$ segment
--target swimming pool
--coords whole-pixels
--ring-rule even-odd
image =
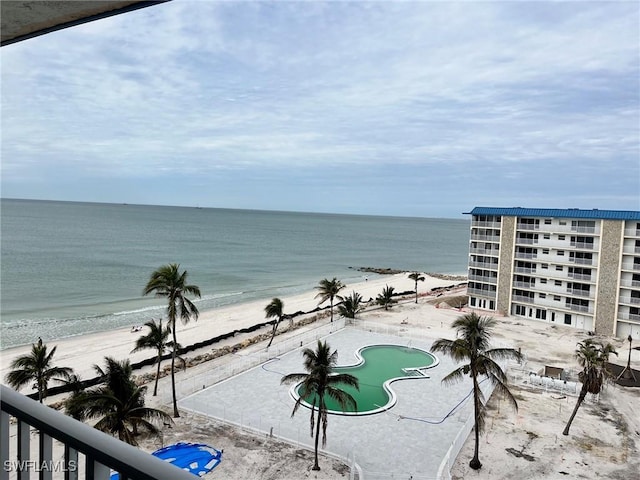
[[[335,373],[346,373],[356,376],[359,381],[359,391],[347,385],[339,385],[341,389],[353,396],[357,404],[356,410],[349,406],[343,411],[339,404],[331,398],[326,395],[325,400],[329,413],[341,415],[368,415],[387,410],[393,406],[397,400],[396,395],[391,387],[391,383],[397,380],[413,379],[417,380],[430,378],[426,373],[427,369],[432,368],[438,364],[437,358],[428,351],[405,345],[382,344],[362,347],[354,353],[359,360],[355,365],[341,366],[334,369]],[[295,384],[289,392],[296,401],[300,396],[301,384]],[[310,408],[313,401],[313,395],[303,399],[302,405]]]

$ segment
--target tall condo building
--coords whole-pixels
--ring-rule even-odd
[[[602,334],[625,338],[630,334],[636,339],[640,339],[640,211],[476,207],[468,214],[472,215],[469,253],[468,286],[469,305],[473,308],[495,311],[502,314],[570,326]]]

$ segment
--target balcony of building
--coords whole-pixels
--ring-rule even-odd
[[[587,290],[567,287],[566,290],[566,294],[569,296],[577,297],[590,298],[594,298],[595,296],[595,292],[591,290]]]
[[[572,240],[568,243],[572,249],[579,250],[597,250],[598,246],[597,242],[588,242],[576,240]]]
[[[516,226],[517,230],[532,231],[539,231],[540,229],[540,224],[538,223],[532,224],[534,223],[526,223],[518,222]]]
[[[557,222],[549,224],[542,222],[534,230],[541,233],[558,234],[569,234],[573,233],[591,235],[600,236],[600,228],[599,224],[591,226],[574,225],[570,224],[561,225]],[[522,228],[522,230],[530,230],[532,229]],[[519,223],[517,229],[521,229]]]
[[[467,295],[470,296],[481,297],[491,299],[496,299],[496,291],[494,290],[481,289],[477,288],[469,287],[467,289]]]
[[[633,244],[629,244],[629,245],[625,244],[623,248],[623,254],[630,255],[640,255],[640,246],[638,246]]]
[[[574,312],[586,313],[591,314],[593,313],[593,307],[589,305],[583,305],[571,303],[565,303],[565,308]]]
[[[636,322],[640,323],[640,314],[634,313],[624,312],[620,312],[617,317],[621,320]]]
[[[534,259],[538,258],[538,254],[536,253],[535,253],[516,251],[514,255],[515,259]]]
[[[640,229],[636,226],[633,227],[625,228],[624,232],[624,236],[627,237],[636,238],[640,238]]]
[[[640,297],[627,295],[621,295],[619,298],[619,303],[622,304],[630,305],[635,306],[640,305]]]
[[[476,233],[471,233],[470,238],[473,241],[491,242],[498,243],[500,242],[500,236],[498,235],[491,235]]]
[[[518,302],[523,303],[532,304],[536,303],[535,297],[526,296],[522,295],[513,295],[512,297],[512,301],[514,302]]]
[[[472,260],[469,262],[469,266],[483,269],[496,270],[498,269],[498,263],[487,261]]]
[[[65,480],[76,480],[81,477],[90,480],[109,480],[112,471],[119,472],[121,479],[142,480],[193,480],[193,475],[151,455],[99,431],[87,425],[27,397],[3,385],[0,385],[0,457],[3,467],[0,471],[0,480],[8,480],[12,478],[29,479],[29,474],[37,470],[40,480],[51,480],[54,472],[64,472]],[[54,441],[60,442],[65,448],[62,457],[52,455]],[[31,436],[37,435],[37,442],[31,442]],[[33,445],[37,445],[36,452],[31,452]],[[15,428],[15,434],[10,433]]]
[[[472,220],[471,225],[471,227],[487,228],[500,229],[501,227],[501,222],[495,221],[490,221]]]
[[[478,254],[491,256],[495,257],[499,256],[499,249],[497,248],[472,247],[470,247],[470,248],[470,253],[474,254]]]
[[[634,279],[629,275],[627,278],[623,273],[623,276],[620,282],[621,287],[625,287],[629,288],[636,289],[640,288],[640,279]]]
[[[640,262],[635,261],[630,259],[624,259],[622,263],[622,267],[621,265],[622,270],[635,271],[640,271]]]
[[[473,274],[469,274],[468,276],[468,280],[471,281],[477,281],[483,283],[493,284],[497,284],[497,277],[493,277],[484,275]]]

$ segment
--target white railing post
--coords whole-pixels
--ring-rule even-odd
[[[53,467],[53,460],[52,437],[48,435],[41,430],[39,433],[39,451],[40,465],[43,466],[45,465]],[[39,480],[52,480],[52,468],[41,468],[39,474]]]
[[[0,459],[5,460],[9,460],[9,448],[10,434],[9,430],[10,422],[10,415],[6,412],[2,411],[0,415]],[[9,480],[9,471],[3,463],[2,467],[0,470],[0,480]]]

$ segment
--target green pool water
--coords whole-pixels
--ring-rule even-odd
[[[361,348],[358,352],[358,357],[362,359],[358,364],[350,366],[342,366],[335,369],[336,373],[348,373],[358,378],[360,387],[359,391],[344,384],[339,387],[353,396],[357,403],[357,408],[348,407],[344,412],[337,402],[326,395],[325,402],[330,412],[340,414],[370,414],[389,409],[395,402],[395,396],[389,385],[393,381],[403,379],[426,379],[423,369],[435,366],[437,362],[435,357],[428,352],[417,348],[397,345],[374,345]],[[294,387],[294,396],[300,397],[300,385]],[[313,402],[314,396],[304,398],[309,407]]]

